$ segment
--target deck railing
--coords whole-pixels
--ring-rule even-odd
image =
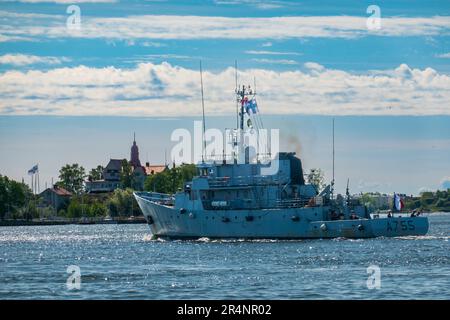
[[[234,177],[224,177],[208,178],[209,186],[214,187],[224,187],[243,186],[266,185],[272,185],[285,184],[287,181],[270,176],[238,176]]]
[[[143,192],[145,193],[139,192],[135,192],[136,195],[147,200],[160,204],[172,206],[174,205],[175,200],[174,196],[167,194],[155,192]]]

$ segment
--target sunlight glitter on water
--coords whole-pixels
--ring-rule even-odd
[[[79,225],[32,227],[0,227],[0,299],[103,299],[107,298],[120,299],[220,299],[224,298],[311,299],[323,298],[338,299],[396,299],[427,298],[450,299],[450,275],[448,269],[450,262],[450,252],[448,245],[450,233],[450,214],[430,215],[430,232],[427,236],[394,238],[313,240],[293,240],[283,241],[267,239],[257,240],[231,239],[221,240],[202,238],[190,241],[154,239],[150,233],[147,225]],[[70,265],[79,266],[81,274],[81,289],[75,293],[66,289],[67,269]],[[372,264],[381,268],[382,289],[374,291],[366,288],[367,268]]]

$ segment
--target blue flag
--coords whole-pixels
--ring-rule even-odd
[[[38,173],[38,166],[37,164],[34,166],[29,170],[28,169],[28,174],[31,175],[36,173],[37,171]]]
[[[257,106],[256,99],[254,98],[252,99],[246,103],[246,111],[250,116],[250,112],[251,110],[253,114],[256,114],[257,112]]]

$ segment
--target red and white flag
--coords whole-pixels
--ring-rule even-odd
[[[394,200],[395,208],[399,211],[400,211],[404,208],[404,204],[402,199],[401,198],[398,194],[394,194]]]

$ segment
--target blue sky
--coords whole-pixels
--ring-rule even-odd
[[[100,163],[106,164],[108,157],[128,157],[131,133],[137,130],[141,148],[141,157],[144,162],[148,152],[150,162],[164,161],[164,149],[170,149],[170,128],[192,127],[192,120],[200,115],[198,64],[202,60],[205,84],[205,96],[209,125],[224,128],[227,121],[234,122],[234,61],[238,60],[240,84],[257,82],[259,105],[266,125],[282,129],[281,136],[296,136],[301,142],[305,168],[322,167],[330,176],[329,139],[331,117],[336,117],[339,156],[337,160],[338,191],[343,191],[346,177],[354,181],[355,191],[372,191],[417,193],[421,190],[441,188],[448,185],[450,177],[450,3],[446,1],[337,1],[233,0],[200,1],[26,0],[0,0],[0,173],[20,180],[35,161],[40,163],[42,180],[50,182],[62,164],[77,161],[89,168]],[[81,14],[80,30],[67,29],[66,21],[70,15],[66,11],[71,3],[79,6]],[[378,5],[381,13],[381,29],[367,29],[367,6]]]

